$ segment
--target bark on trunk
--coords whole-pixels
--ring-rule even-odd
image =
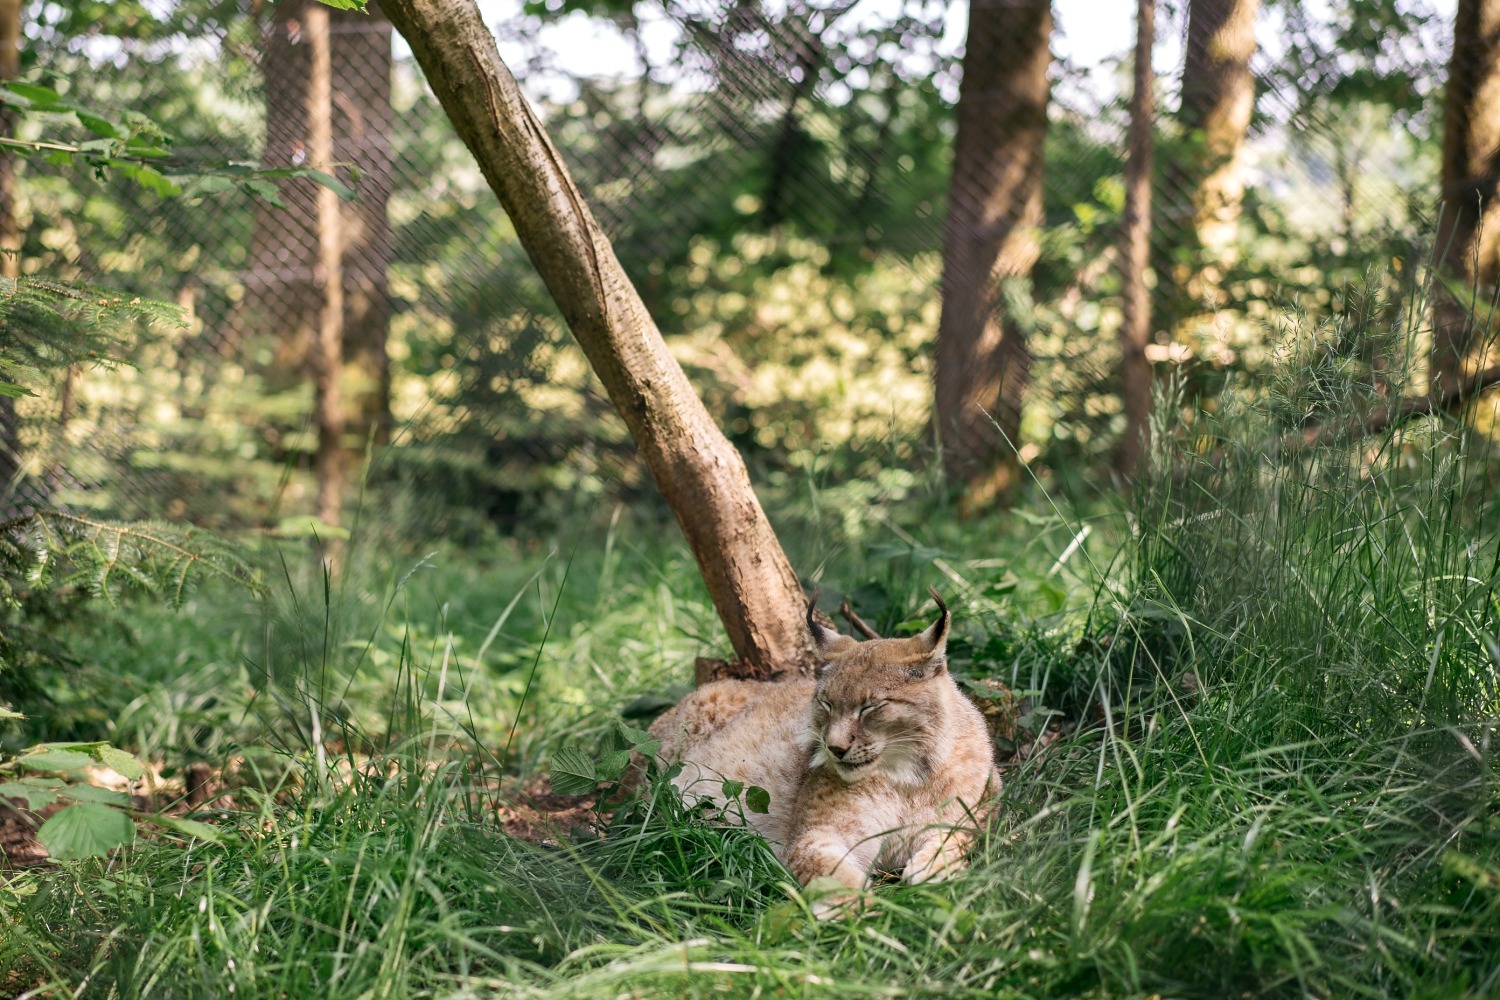
[[[312,353],[312,371],[315,391],[314,414],[318,442],[315,466],[318,487],[317,516],[324,524],[339,525],[344,482],[343,413],[340,381],[343,362],[343,312],[344,306],[340,206],[337,194],[321,185],[316,190],[317,265],[314,276],[320,287],[321,301],[317,319],[317,337]],[[304,13],[310,61],[307,94],[307,153],[310,166],[331,173],[334,159],[332,114],[333,100],[330,19],[328,7],[314,3]]]
[[[361,447],[372,438],[376,446],[388,443],[391,431],[390,398],[391,380],[387,347],[391,308],[387,273],[395,250],[387,212],[393,186],[392,132],[392,27],[375,2],[365,12],[331,11],[332,50],[334,159],[358,169],[357,199],[342,204],[344,299],[344,349],[349,439]]]
[[[1148,449],[1152,391],[1152,368],[1145,351],[1151,335],[1150,297],[1146,279],[1150,255],[1154,114],[1154,77],[1151,60],[1154,43],[1155,0],[1138,0],[1133,89],[1128,130],[1128,154],[1125,173],[1125,200],[1121,239],[1122,320],[1118,336],[1122,352],[1121,391],[1126,428],[1117,453],[1117,469],[1128,484],[1137,477]]]
[[[13,279],[20,274],[20,241],[16,205],[15,151],[0,147],[0,276]],[[7,498],[18,479],[20,470],[19,421],[14,399],[0,395],[0,500]],[[18,75],[22,18],[21,0],[0,0],[0,81],[13,79]],[[15,124],[15,112],[9,104],[0,104],[0,136],[13,137]]]
[[[802,590],[752,489],[743,461],[715,424],[665,344],[536,115],[503,62],[473,0],[385,0],[386,13],[411,46],[431,86],[510,217],[522,243],[616,407],[685,534],[738,657],[761,676],[809,672],[815,655],[804,624]]]
[[[1220,284],[1234,257],[1234,245],[1243,199],[1242,153],[1254,105],[1254,78],[1249,65],[1256,48],[1254,29],[1259,0],[1191,0],[1182,85],[1180,122],[1194,142],[1194,150],[1174,173],[1179,238],[1186,240],[1193,250],[1191,265],[1179,269],[1176,282],[1189,301],[1211,311],[1224,305]]]
[[[1441,179],[1442,197],[1437,242],[1441,279],[1434,305],[1434,330],[1431,362],[1433,394],[1442,396],[1462,384],[1468,371],[1485,363],[1472,357],[1480,342],[1490,339],[1490,330],[1477,331],[1473,307],[1477,301],[1486,312],[1492,301],[1500,271],[1500,206],[1496,206],[1497,180],[1500,176],[1500,0],[1458,0],[1446,98]]]
[[[298,180],[277,186],[284,209],[258,200],[246,284],[246,295],[239,325],[241,334],[271,338],[274,357],[268,373],[272,390],[282,390],[303,381],[311,357],[324,297],[316,272],[318,260],[317,213],[318,187],[310,181]],[[262,60],[266,109],[266,141],[261,165],[273,168],[309,165],[309,91],[311,67],[308,18],[321,5],[314,0],[282,0],[274,6],[273,19],[266,30]]]
[[[949,480],[963,487],[965,506],[971,510],[1009,493],[1016,483],[1018,468],[1015,455],[1024,396],[1030,379],[1031,358],[1021,322],[1006,309],[1014,283],[1025,289],[1039,254],[1037,230],[1042,221],[1042,180],[1052,17],[1048,0],[977,0],[972,4],[958,105],[954,166],[944,244],[943,301],[936,351],[935,414]]]

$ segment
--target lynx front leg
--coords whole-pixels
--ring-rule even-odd
[[[918,841],[903,874],[904,882],[914,884],[945,879],[962,870],[965,865],[965,856],[973,839],[972,832],[948,828],[926,831]]]
[[[812,907],[814,915],[820,919],[826,919],[852,910],[867,879],[867,872],[852,853],[849,845],[834,837],[821,836],[795,839],[788,852],[786,864],[801,885],[808,886],[816,880],[826,880],[830,890],[815,900]]]

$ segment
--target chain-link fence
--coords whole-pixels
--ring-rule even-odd
[[[198,186],[164,199],[117,173],[64,169],[30,156],[18,166],[24,272],[97,282],[181,305],[186,325],[136,332],[129,368],[69,370],[51,394],[19,401],[14,435],[24,471],[56,501],[128,517],[192,518],[225,527],[272,526],[314,511],[316,342],[331,321],[341,341],[342,439],[350,495],[360,481],[413,500],[430,529],[513,520],[546,498],[644,490],[630,442],[480,176],[390,25],[377,13],[313,12],[313,0],[285,0],[264,9],[187,0],[86,23],[46,5],[26,5],[27,73],[55,83],[80,103],[141,111],[172,133],[181,159],[298,167],[337,163],[336,176],[359,192],[329,217],[313,180]],[[569,0],[497,19],[497,36],[676,354],[762,483],[862,481],[897,492],[933,462],[932,350],[941,324],[944,249],[964,8],[914,0],[891,9],[728,2],[576,5]],[[1431,11],[1404,4],[1401,43],[1353,44],[1337,24],[1314,24],[1298,4],[1277,4],[1259,13],[1243,146],[1220,160],[1218,229],[1204,236],[1202,175],[1181,166],[1202,154],[1204,124],[1187,120],[1188,69],[1159,67],[1149,358],[1159,370],[1176,365],[1201,391],[1266,364],[1290,316],[1334,310],[1340,285],[1418,268],[1437,204],[1435,105],[1449,27]],[[1057,15],[1072,58],[1054,60],[1041,182],[1043,211],[1023,324],[1032,366],[1016,446],[1048,476],[1104,469],[1125,428],[1120,399],[1120,229],[1129,96],[1127,34],[1114,39],[1115,60],[1082,61],[1091,3],[1061,4]],[[1160,11],[1157,53],[1201,48],[1184,6]],[[329,316],[332,284],[343,303]]]

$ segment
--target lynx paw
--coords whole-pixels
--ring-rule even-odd
[[[837,878],[826,876],[814,879],[805,886],[803,891],[810,904],[813,915],[820,920],[840,919],[863,912],[866,902],[866,894],[859,890],[852,889]]]

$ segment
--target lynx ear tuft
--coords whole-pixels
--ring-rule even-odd
[[[921,652],[927,656],[928,662],[922,669],[923,675],[934,675],[942,672],[946,665],[946,643],[949,633],[951,618],[947,607],[935,589],[929,588],[930,593],[939,608],[939,618],[913,639]]]
[[[806,622],[817,649],[820,654],[825,656],[837,647],[841,646],[846,637],[835,630],[821,625],[813,615],[820,591],[814,593],[807,606]]]

